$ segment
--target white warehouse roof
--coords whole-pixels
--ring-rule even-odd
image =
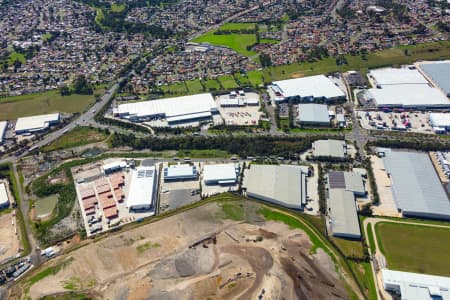
[[[9,200],[7,192],[5,183],[1,182],[3,183],[0,183],[0,206],[2,206],[2,207],[8,204],[9,202]]]
[[[329,199],[328,201],[329,213],[333,235],[337,236],[355,238],[360,238],[361,234],[357,212],[356,203],[352,192],[341,189],[329,189]]]
[[[105,172],[107,172],[113,170],[122,169],[127,167],[127,163],[124,161],[112,161],[114,162],[107,163],[102,166],[102,170]]]
[[[204,165],[203,170],[203,180],[206,182],[219,182],[217,183],[232,181],[236,181],[237,180],[236,169],[235,164],[231,163],[229,164]]]
[[[280,165],[251,165],[250,169],[245,170],[243,186],[249,196],[271,202],[290,208],[297,209],[301,209],[304,204],[306,204],[306,175],[308,172],[308,168],[300,166]]]
[[[7,121],[0,121],[0,144],[4,143],[3,142],[3,139],[6,132],[7,126],[8,125]]]
[[[51,122],[58,122],[59,120],[59,113],[55,113],[51,114],[41,115],[19,118],[16,123],[15,132],[33,131],[37,131],[45,129],[49,127]]]
[[[150,208],[153,206],[156,193],[155,186],[155,182],[157,182],[157,172],[155,166],[150,167],[140,167],[136,168],[133,172],[129,192],[130,190],[127,200],[127,207],[135,209]]]
[[[391,106],[400,107],[450,107],[450,103],[446,96],[438,89],[429,87],[428,85],[391,85],[389,86],[384,86],[382,89],[374,88],[368,90],[368,96],[373,99],[378,107],[393,107]]]
[[[450,128],[450,113],[430,113],[429,117],[430,119],[431,125],[434,127],[439,127]]]
[[[121,116],[127,116],[141,118],[161,115],[170,120],[177,121],[187,119],[191,119],[198,116],[210,116],[212,112],[217,111],[217,106],[212,95],[208,93],[193,95],[172,98],[146,101],[142,102],[129,103],[121,104],[114,110],[114,114],[117,114]]]
[[[169,166],[166,168],[164,168],[164,178],[179,178],[192,177],[197,176],[197,170],[195,166],[188,164],[176,164],[178,165],[173,165]]]
[[[376,84],[382,86],[389,85],[412,84],[428,84],[428,82],[424,76],[416,69],[402,68],[385,68],[381,69],[377,69],[369,71],[369,76],[375,80]]]
[[[413,300],[417,299],[424,300],[431,300],[435,299],[450,300],[450,278],[448,277],[414,273],[382,269],[381,272],[384,289],[391,290],[401,293],[401,299]]]
[[[281,93],[285,97],[294,97],[299,96],[303,98],[305,97],[322,98],[331,99],[345,97],[345,93],[341,89],[335,85],[333,81],[323,75],[318,75],[314,76],[278,81],[272,83],[278,87]]]
[[[313,142],[312,146],[313,150],[313,156],[316,157],[332,157],[336,158],[345,159],[346,155],[346,145],[345,141],[339,140],[333,140],[330,139],[326,140],[318,140],[314,142]]]

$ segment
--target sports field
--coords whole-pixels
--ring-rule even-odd
[[[379,222],[375,227],[376,237],[378,241],[380,249],[386,257],[388,269],[445,276],[450,276],[450,259],[448,259],[448,249],[450,249],[450,228],[442,228],[384,222]]]
[[[91,104],[95,102],[95,95],[81,95],[73,94],[69,96],[61,96],[57,90],[43,93],[32,94],[10,97],[0,98],[0,120],[13,120],[22,117],[57,112],[73,113],[82,112]],[[94,92],[102,95],[105,90],[101,89]]]
[[[255,43],[256,43],[256,36],[253,34],[224,34],[218,35],[214,34],[214,31],[210,31],[205,34],[198,37],[192,40],[192,42],[201,43],[208,43],[219,46],[225,46],[230,48],[246,56],[252,56],[256,55],[256,52],[247,50],[246,47]]]

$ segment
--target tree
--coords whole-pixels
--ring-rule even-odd
[[[71,94],[71,92],[68,86],[67,85],[63,85],[60,89],[60,94],[63,96],[67,96]]]
[[[73,89],[74,93],[79,94],[92,95],[93,93],[93,89],[91,85],[88,82],[85,76],[83,75],[79,75],[74,81],[73,85]]]

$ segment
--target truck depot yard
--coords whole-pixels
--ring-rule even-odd
[[[450,261],[448,258],[448,250],[450,246],[450,225],[445,228],[420,225],[380,222],[375,227],[376,236],[381,250],[386,257],[388,268],[395,270],[446,276],[450,276]]]

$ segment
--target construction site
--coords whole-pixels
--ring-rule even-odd
[[[21,286],[22,290],[10,295],[10,299],[26,298],[37,299],[50,295],[65,293],[72,290],[83,291],[100,299],[233,299],[327,299],[347,299],[348,295],[335,265],[331,259],[321,248],[312,250],[312,244],[307,234],[301,230],[291,228],[283,223],[267,220],[260,213],[263,206],[254,202],[212,202],[197,208],[125,232],[119,232],[106,238],[58,257],[35,272],[37,280],[25,280]],[[58,272],[43,273],[51,267]],[[47,276],[39,277],[39,271]]]

